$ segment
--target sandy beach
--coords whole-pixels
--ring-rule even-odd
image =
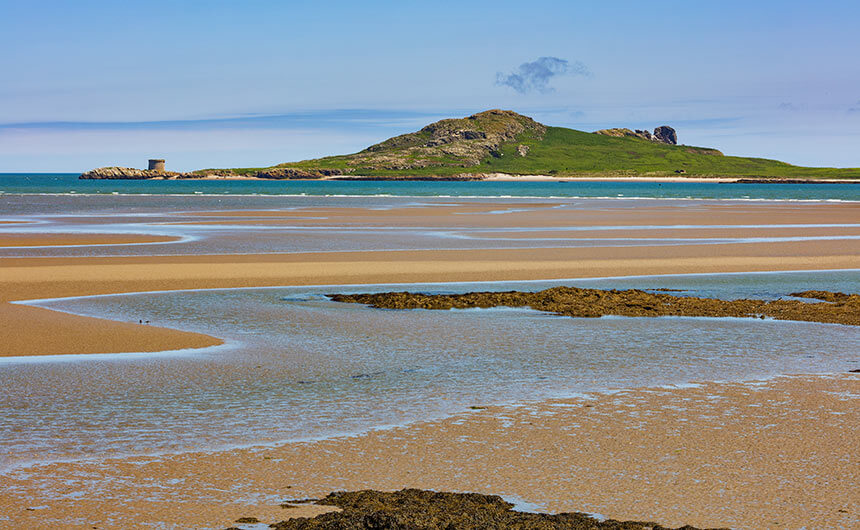
[[[168,527],[227,527],[238,517],[253,516],[267,522],[316,513],[314,507],[282,509],[283,500],[320,496],[337,489],[414,487],[502,494],[526,499],[549,511],[585,511],[621,519],[657,520],[664,524],[750,528],[849,527],[860,521],[854,486],[859,479],[851,454],[860,441],[856,408],[857,375],[783,377],[756,383],[707,382],[687,388],[624,389],[614,393],[510,406],[462,403],[462,415],[349,437],[248,449],[28,466],[5,474],[0,500],[3,525],[29,527],[53,520],[68,528],[119,528],[156,522]],[[240,226],[244,222],[276,227],[283,222],[314,228],[403,226],[464,231],[474,238],[640,238],[644,241],[626,246],[398,250],[278,253],[55,257],[20,255],[0,258],[0,356],[158,351],[219,345],[222,338],[161,327],[151,314],[127,323],[83,317],[12,302],[102,294],[240,287],[550,279],[731,272],[860,269],[860,239],[855,239],[860,212],[855,204],[741,203],[675,208],[661,204],[645,208],[571,209],[554,202],[481,204],[454,201],[455,205],[388,209],[330,208],[194,212],[168,224],[180,227],[204,223]],[[56,234],[0,236],[20,247],[49,245],[167,242],[175,238]],[[58,487],[85,493],[76,499],[51,500]],[[646,241],[657,238],[684,238],[686,243],[659,247]],[[796,240],[736,242],[736,238],[800,238]],[[610,231],[587,227],[619,227]]]
[[[215,453],[192,453],[164,458],[135,458],[89,463],[38,466],[7,475],[7,489],[16,492],[18,497],[0,496],[0,506],[9,524],[27,527],[55,517],[71,528],[112,528],[144,525],[154,520],[180,527],[224,527],[239,517],[252,516],[269,523],[308,512],[281,509],[281,501],[322,496],[330,491],[367,488],[389,490],[411,487],[500,494],[528,500],[551,512],[583,511],[620,519],[657,520],[666,525],[726,526],[734,528],[852,528],[858,523],[857,466],[852,464],[860,437],[860,416],[855,405],[860,376],[849,374],[841,376],[800,376],[748,383],[705,383],[688,388],[650,388],[508,407],[463,404],[464,413],[448,419],[350,437]],[[79,500],[50,500],[53,482],[64,476],[68,490],[100,492]],[[270,503],[236,503],[233,498],[270,495]],[[165,498],[159,484],[170,477],[178,483]],[[126,502],[138,498],[143,489],[154,500]]]

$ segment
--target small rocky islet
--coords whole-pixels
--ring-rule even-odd
[[[599,520],[582,513],[568,513],[552,514],[519,512],[513,510],[514,505],[495,495],[486,495],[474,493],[453,493],[414,489],[406,489],[395,492],[385,492],[370,490],[331,493],[315,503],[338,507],[342,511],[326,513],[312,518],[296,518],[269,525],[274,530],[360,530],[368,529],[389,530],[476,530],[480,529],[495,530],[509,529],[516,530],[534,529],[543,530],[628,530],[663,529],[667,527],[651,522]],[[691,526],[683,526],[684,530],[697,530]]]
[[[536,292],[509,291],[503,292],[473,292],[462,294],[430,294],[406,292],[395,292],[327,295],[332,301],[364,304],[374,308],[391,309],[433,309],[437,310],[502,307],[525,307],[562,316],[581,318],[592,318],[604,316],[649,317],[669,316],[754,318],[854,325],[860,325],[860,295],[821,291],[807,291],[790,293],[790,297],[818,300],[818,302],[793,299],[764,300],[752,299],[727,300],[674,295],[637,289],[625,290],[606,290],[571,287],[556,287]]]

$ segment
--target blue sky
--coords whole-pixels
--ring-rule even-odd
[[[856,32],[860,3],[846,1],[601,2],[345,2],[207,1],[89,2],[0,0],[0,171],[78,171],[105,165],[141,166],[148,157],[166,157],[171,169],[262,165],[357,150],[395,134],[405,133],[442,117],[462,116],[489,108],[513,109],[549,124],[588,130],[614,126],[649,128],[668,123],[676,128],[682,143],[715,147],[729,154],[776,158],[799,164],[860,167],[860,39]],[[531,75],[542,64],[555,69],[535,83],[499,83],[515,75]]]

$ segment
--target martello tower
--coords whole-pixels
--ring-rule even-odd
[[[161,172],[165,171],[165,159],[148,159],[148,170],[161,171]]]

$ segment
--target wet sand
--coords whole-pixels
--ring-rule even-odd
[[[298,512],[278,506],[285,499],[320,496],[337,489],[412,487],[516,495],[551,511],[588,511],[619,519],[648,519],[676,525],[759,527],[850,527],[858,525],[856,446],[860,445],[857,376],[780,378],[764,384],[706,383],[700,388],[629,390],[616,394],[511,407],[467,408],[484,403],[464,403],[462,416],[358,436],[267,448],[36,466],[5,474],[0,499],[0,525],[28,528],[55,521],[65,528],[125,528],[160,522],[167,526],[224,528],[246,515],[271,523]],[[58,258],[0,258],[0,355],[151,351],[218,344],[217,338],[147,325],[78,317],[9,301],[142,291],[261,286],[546,279],[690,273],[846,269],[860,268],[860,239],[743,244],[479,250],[437,250],[276,254]],[[405,207],[387,211],[334,208],[276,212],[206,213],[231,226],[244,216],[256,222],[295,216],[308,226],[477,226],[507,228],[531,227],[660,225],[683,236],[712,237],[712,229],[676,230],[672,225],[767,225],[763,231],[804,236],[854,234],[851,228],[779,228],[787,224],[859,224],[860,209],[852,204],[735,203],[676,208],[662,206],[580,210],[528,204],[526,212],[488,213],[514,209],[508,204],[465,206],[423,214]],[[749,237],[755,229],[725,229]]]
[[[658,201],[617,201],[621,203],[619,207],[609,201],[601,208],[579,208],[576,203],[501,203],[477,205],[459,203],[453,199],[450,206],[438,205],[430,207],[396,207],[388,209],[340,208],[309,208],[298,210],[260,210],[188,213],[189,217],[206,217],[230,219],[230,226],[244,219],[253,224],[284,224],[303,226],[468,227],[509,228],[513,227],[616,226],[709,226],[825,224],[860,224],[860,207],[853,203],[750,202],[740,201],[729,204],[705,202],[680,207]],[[194,220],[173,224],[195,224]],[[202,221],[196,223],[213,224],[212,220]]]
[[[704,383],[698,387],[621,390],[617,393],[510,406],[463,403],[463,413],[444,420],[373,432],[359,436],[214,453],[193,453],[163,458],[145,457],[88,464],[60,464],[32,467],[4,478],[11,495],[0,496],[0,511],[11,525],[29,526],[58,516],[69,522],[67,528],[120,528],[162,521],[189,527],[223,527],[239,516],[254,516],[269,524],[282,518],[277,506],[284,499],[322,496],[333,490],[364,489],[398,490],[405,487],[500,494],[524,499],[549,512],[584,511],[618,519],[655,520],[668,525],[727,526],[738,528],[852,528],[860,524],[860,500],[855,493],[860,471],[856,463],[856,448],[860,442],[860,412],[856,406],[860,376],[849,375],[782,377],[759,383]],[[84,491],[82,499],[61,499],[62,492]],[[235,498],[260,499],[240,508]],[[215,508],[210,511],[195,509],[208,503]],[[45,507],[27,512],[32,505]]]
[[[0,235],[0,247],[24,247],[47,246],[92,245],[108,245],[154,243],[161,243],[177,241],[176,237],[130,234],[72,234],[50,233],[9,233]]]
[[[348,252],[258,255],[164,256],[89,258],[3,258],[0,262],[0,302],[127,292],[213,288],[294,285],[319,285],[580,278],[639,275],[781,270],[820,270],[857,268],[860,263],[860,240],[814,241],[746,244],[542,249]],[[141,351],[164,349],[172,338],[178,339],[166,349],[200,347],[218,343],[217,339],[195,334],[168,330],[131,323],[105,324],[104,333],[96,332],[97,327],[82,326],[87,320],[43,309],[5,303],[0,306],[4,335],[11,338],[0,343],[0,356],[66,353],[96,353],[133,351],[132,344]]]
[[[581,229],[577,230],[534,230],[522,231],[501,229],[483,232],[469,233],[469,237],[485,239],[503,238],[508,239],[608,239],[622,240],[631,239],[738,239],[761,238],[816,237],[820,238],[849,236],[860,237],[860,227],[813,227],[806,226],[802,227],[721,228],[702,228],[668,229],[657,228],[598,230]]]

